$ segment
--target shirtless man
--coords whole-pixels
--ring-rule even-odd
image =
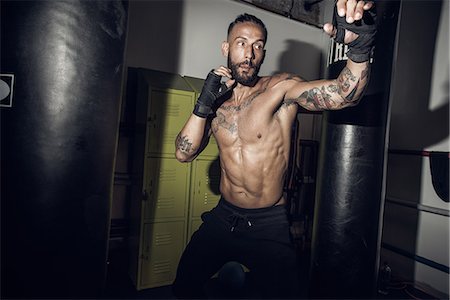
[[[283,188],[289,157],[291,130],[299,106],[309,110],[335,110],[358,104],[368,80],[370,51],[373,45],[373,36],[355,33],[340,27],[345,21],[349,24],[361,19],[373,5],[372,1],[340,0],[335,4],[341,25],[326,24],[323,31],[348,44],[358,39],[363,40],[349,45],[349,60],[337,79],[306,82],[296,75],[286,73],[259,78],[258,72],[265,56],[264,48],[267,37],[267,31],[262,21],[250,14],[239,15],[229,26],[227,40],[222,45],[222,53],[228,60],[228,67],[220,66],[208,74],[204,87],[192,114],[176,139],[176,158],[181,162],[190,162],[200,153],[207,143],[211,134],[215,136],[219,149],[221,172],[220,190],[222,197],[216,208],[202,215],[203,224],[192,237],[181,258],[173,288],[176,296],[183,298],[202,298],[204,283],[228,261],[237,261],[248,267],[256,279],[261,291],[260,297],[280,298],[297,296],[298,284],[296,256],[291,243],[283,193]],[[228,79],[225,84],[221,84],[222,76]]]

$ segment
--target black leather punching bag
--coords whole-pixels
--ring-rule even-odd
[[[384,158],[386,151],[385,145],[389,103],[389,93],[395,45],[396,29],[400,1],[376,1],[378,18],[376,47],[371,72],[371,77],[367,92],[358,106],[342,110],[324,113],[322,136],[319,157],[317,194],[313,229],[310,286],[310,297],[315,298],[326,298],[330,299],[345,298],[353,299],[370,298],[375,294],[381,234],[381,217],[384,200]],[[336,78],[346,63],[343,46],[333,44],[329,55],[329,78]]]
[[[1,72],[6,84],[11,84],[8,105],[1,108],[1,166],[2,298],[95,298],[100,296],[105,282],[113,172],[120,106],[121,78],[127,19],[127,3],[119,0],[97,1],[73,0],[51,1],[1,1]]]

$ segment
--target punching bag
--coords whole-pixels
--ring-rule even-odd
[[[396,30],[399,7],[399,1],[376,1],[377,16],[377,34],[375,51],[371,67],[370,83],[364,96],[359,105],[339,111],[324,112],[321,143],[319,153],[318,176],[313,232],[310,280],[310,298],[333,298],[366,299],[375,296],[381,233],[381,224],[384,199],[384,157],[386,153],[386,142],[390,84],[395,46]],[[333,43],[329,55],[329,78],[336,78],[346,63],[345,46]]]
[[[1,180],[2,298],[96,298],[101,295],[106,275],[107,251],[115,153],[119,121],[122,68],[127,18],[127,3],[119,0],[98,1],[68,0],[53,1],[1,1],[1,69],[3,85],[10,85],[5,94],[9,104],[1,106]]]

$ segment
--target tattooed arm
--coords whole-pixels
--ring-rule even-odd
[[[210,123],[209,119],[199,117],[193,114],[192,114],[179,134],[177,135],[175,143],[175,155],[178,161],[183,162],[189,162],[195,159],[208,144],[211,133],[210,127]]]
[[[357,105],[362,96],[369,79],[369,62],[358,63],[348,60],[347,65],[341,72],[337,79],[331,80],[322,80],[307,82],[302,82],[299,80],[288,78],[285,80],[291,82],[287,86],[287,91],[284,98],[284,102],[295,102],[306,109],[311,111],[332,110],[336,110],[351,106]]]

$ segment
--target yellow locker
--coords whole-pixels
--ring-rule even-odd
[[[176,222],[170,222],[148,223],[144,224],[142,242],[140,272],[139,284],[138,289],[150,288],[172,284],[175,277],[178,264],[185,243],[184,228],[184,221],[178,221]]]
[[[161,90],[157,89],[152,89],[149,93],[148,119],[147,142],[147,152],[152,155],[165,154],[169,154],[173,155],[175,148],[175,140],[177,135],[191,114],[194,100],[194,93],[190,92],[170,89]]]
[[[144,202],[144,219],[149,220],[158,220],[174,218],[184,218],[187,216],[186,212],[189,195],[190,165],[178,162],[175,158],[153,157],[149,157],[146,161],[146,184]]]
[[[190,218],[200,217],[203,212],[210,210],[216,206],[220,198],[219,183],[220,185],[220,164],[218,159],[214,160],[205,160],[197,159],[193,164],[193,171],[191,185],[191,190],[192,194],[190,204]]]
[[[131,171],[132,181],[130,215],[130,275],[137,289],[151,288],[171,284],[174,278],[179,259],[186,242],[190,188],[191,165],[178,162],[174,157],[176,136],[191,114],[196,94],[180,75],[138,68],[130,71],[128,79],[127,97],[134,98],[134,102],[130,107],[134,110],[135,124],[134,124]]]
[[[130,209],[131,221],[130,256],[131,254],[130,269],[131,277],[137,289],[151,288],[171,284],[175,276],[176,268],[187,239],[202,223],[200,217],[202,213],[215,207],[220,197],[219,193],[220,167],[218,161],[218,150],[215,138],[211,137],[209,144],[200,156],[192,163],[179,163],[174,156],[176,136],[190,116],[195,102],[202,88],[203,80],[195,78],[187,79],[175,74],[143,69],[134,69],[137,73],[135,120],[136,118],[133,149],[133,175],[137,176],[133,189],[133,204]]]

